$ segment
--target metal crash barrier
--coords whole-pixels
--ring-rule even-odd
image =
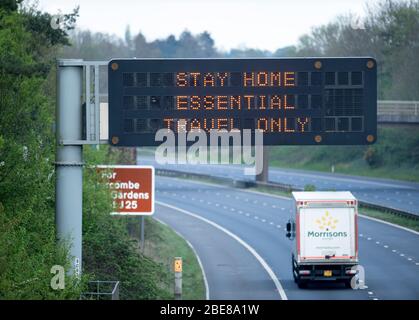
[[[81,300],[119,300],[120,282],[118,281],[90,281],[88,284],[88,292],[83,293],[81,296]]]

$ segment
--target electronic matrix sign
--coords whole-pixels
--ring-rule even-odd
[[[213,129],[239,130],[248,129],[259,129],[263,131],[264,145],[311,145],[315,144],[334,145],[350,145],[375,143],[377,124],[377,96],[376,61],[370,57],[356,58],[230,59],[114,59],[109,62],[109,142],[115,146],[154,146],[161,143],[154,140],[157,130],[167,128],[175,133],[202,130],[208,133]]]

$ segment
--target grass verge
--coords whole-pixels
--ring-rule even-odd
[[[405,217],[400,216],[386,212],[367,208],[360,207],[359,212],[363,215],[378,219],[398,225],[414,230],[419,232],[419,220],[410,219]]]
[[[145,222],[145,238],[144,255],[156,262],[162,265],[165,272],[165,277],[161,282],[173,293],[174,279],[174,274],[172,270],[173,257],[182,257],[183,263],[183,294],[182,299],[187,300],[205,300],[205,286],[202,272],[195,253],[185,240],[169,227],[150,217],[146,217]]]

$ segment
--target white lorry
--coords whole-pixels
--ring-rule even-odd
[[[295,211],[286,226],[287,232],[286,236],[293,241],[292,258],[292,268],[294,279],[300,288],[306,287],[309,281],[325,280],[330,281],[339,281],[344,283],[346,287],[351,287],[352,277],[357,274],[358,256],[358,234],[357,211],[357,199],[349,192],[293,192]]]

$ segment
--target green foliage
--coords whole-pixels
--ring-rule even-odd
[[[373,146],[313,146],[297,147],[291,146],[271,147],[270,158],[271,164],[283,167],[297,168],[326,171],[331,171],[331,167],[335,166],[336,172],[384,177],[419,181],[419,128],[412,126],[386,126],[378,127],[378,140]]]
[[[314,28],[311,33],[300,38],[296,54],[300,56],[374,56],[378,62],[379,99],[398,100],[419,100],[419,92],[417,88],[419,84],[419,67],[417,60],[419,53],[419,2],[415,1],[403,1],[383,0],[367,10],[365,19],[361,20],[361,28],[353,27],[357,17],[350,14],[336,18],[334,22]]]
[[[2,0],[0,3],[0,10],[2,9],[7,12],[15,11],[17,10],[19,5],[24,1],[22,0]]]
[[[304,191],[316,191],[316,189],[315,185],[309,184],[308,184],[304,186]]]
[[[32,55],[33,45],[31,39],[32,35],[26,28],[25,18],[17,12],[6,12],[0,8],[0,188],[0,299],[40,299],[77,298],[84,282],[78,284],[73,278],[66,278],[66,290],[52,290],[50,286],[51,275],[50,270],[53,265],[68,266],[66,247],[56,245],[54,222],[54,206],[53,151],[54,141],[52,131],[52,100],[43,94],[45,80],[37,71],[41,61]]]
[[[100,150],[86,148],[84,154],[87,166],[84,176],[84,187],[83,238],[83,249],[84,271],[88,273],[96,280],[117,280],[121,281],[120,299],[170,299],[169,291],[162,289],[159,285],[165,276],[162,266],[139,253],[135,242],[129,235],[127,225],[128,218],[110,216],[112,202],[109,190],[104,184],[93,165],[106,163],[113,160],[109,156],[108,148],[102,146]]]
[[[372,146],[371,146],[367,148],[364,153],[364,157],[363,157],[367,163],[370,167],[376,167],[380,165],[381,163],[381,159],[377,153],[377,149]]]
[[[53,276],[50,272],[52,266],[60,265],[69,270],[68,244],[57,245],[55,234],[54,171],[54,153],[55,139],[52,131],[55,99],[52,71],[53,60],[58,45],[67,44],[66,31],[51,29],[50,24],[51,16],[32,8],[16,9],[10,1],[6,10],[0,8],[0,235],[0,299],[78,299],[84,290],[89,279],[122,281],[121,298],[134,299],[152,299],[168,297],[168,293],[158,286],[162,272],[161,267],[149,259],[140,255],[127,234],[126,221],[110,218],[110,204],[109,191],[100,187],[95,170],[85,169],[84,190],[84,219],[83,223],[84,241],[84,277],[80,280],[66,276],[64,290],[51,290],[50,281]],[[88,165],[123,160],[123,152],[94,151],[87,146],[86,155]],[[75,12],[64,17],[69,24],[77,16]]]

